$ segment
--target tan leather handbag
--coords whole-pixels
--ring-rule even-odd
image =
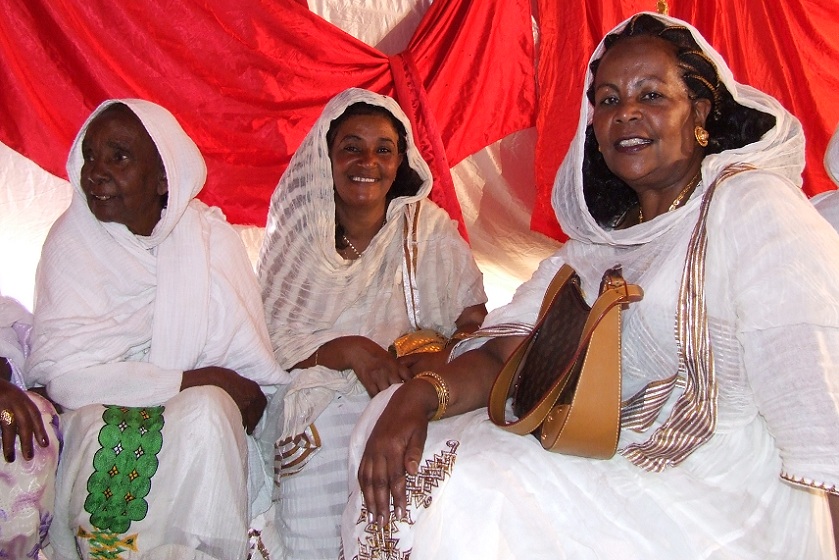
[[[506,430],[522,435],[533,433],[547,450],[566,454],[603,459],[611,458],[616,452],[620,427],[621,383],[621,310],[624,305],[642,300],[643,292],[639,286],[625,283],[620,268],[612,268],[604,274],[599,296],[592,306],[588,306],[581,291],[579,278],[571,266],[565,264],[554,277],[545,295],[535,328],[508,359],[494,383],[489,399],[489,416],[494,423]],[[512,388],[513,410],[519,420],[508,423],[505,417],[506,402]]]

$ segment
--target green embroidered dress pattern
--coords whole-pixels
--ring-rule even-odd
[[[102,416],[104,424],[99,433],[99,442],[102,447],[95,453],[93,460],[93,472],[88,479],[87,485],[88,495],[84,504],[85,510],[91,514],[90,522],[94,529],[89,532],[80,527],[78,537],[90,540],[91,559],[118,559],[120,553],[130,550],[137,551],[136,535],[125,535],[133,521],[141,521],[147,516],[148,503],[145,499],[151,488],[151,479],[158,469],[158,456],[163,444],[162,430],[164,423],[163,412],[165,407],[130,407],[106,406]]]

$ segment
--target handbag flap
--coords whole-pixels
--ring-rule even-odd
[[[513,411],[519,417],[532,409],[561,375],[569,377],[578,354],[578,346],[590,310],[581,293],[579,279],[575,274],[559,291],[550,305],[541,322],[536,327],[528,349],[519,368],[514,396]]]

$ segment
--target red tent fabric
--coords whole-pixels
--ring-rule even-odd
[[[208,204],[220,206],[233,223],[264,225],[270,196],[290,158],[330,97],[348,87],[361,87],[396,96],[416,125],[418,143],[431,164],[436,180],[432,198],[463,223],[448,167],[513,131],[533,126],[536,106],[530,0],[439,0],[429,8],[406,51],[392,58],[359,41],[309,11],[301,0],[226,0],[118,3],[101,0],[10,0],[0,21],[0,113],[0,140],[54,174],[63,177],[66,158],[73,137],[91,110],[105,98],[138,97],[155,101],[171,110],[200,148],[208,163],[209,181],[200,196]]]
[[[810,196],[835,188],[825,172],[822,161],[828,141],[839,119],[839,3],[814,0],[671,0],[669,14],[693,24],[727,60],[736,79],[771,94],[802,121],[807,140],[807,167],[804,173],[804,190]],[[565,239],[549,202],[553,179],[576,129],[586,62],[602,36],[617,24],[638,11],[655,11],[656,3],[651,0],[639,1],[602,0],[596,3],[561,3],[554,0],[539,0],[541,39],[539,70],[540,107],[537,125],[536,169],[537,197],[530,227],[557,239]]]

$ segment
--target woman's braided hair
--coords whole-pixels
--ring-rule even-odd
[[[702,50],[686,27],[677,25],[670,25],[650,14],[639,14],[631,19],[621,32],[608,35],[604,40],[605,53],[623,40],[632,37],[649,36],[662,38],[675,46],[677,63],[691,99],[708,99],[711,103],[711,110],[706,120],[705,127],[710,136],[708,146],[704,148],[706,155],[741,147],[758,140],[775,125],[775,116],[738,104],[720,79],[715,64]],[[614,227],[622,218],[628,210],[638,204],[637,194],[609,170],[601,153],[591,125],[586,130],[583,164],[583,185],[585,198],[589,211],[602,227]],[[602,57],[591,62],[589,67],[593,77],[597,74]],[[586,93],[590,103],[594,104],[594,78]]]

